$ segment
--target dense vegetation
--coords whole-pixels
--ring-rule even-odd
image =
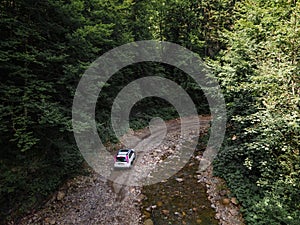
[[[0,61],[1,65],[0,98],[1,141],[0,154],[1,158],[0,191],[0,218],[12,217],[14,218],[29,211],[44,200],[66,179],[82,171],[82,159],[78,151],[73,137],[71,123],[71,113],[73,94],[81,75],[87,66],[100,55],[113,47],[133,40],[132,35],[127,31],[128,27],[127,4],[119,6],[109,4],[109,1],[66,1],[46,0],[42,1],[23,0],[1,1],[1,43]]]
[[[83,162],[73,138],[71,123],[71,110],[74,91],[81,76],[89,64],[106,51],[122,44],[138,40],[150,39],[172,41],[198,53],[213,69],[220,82],[226,99],[228,112],[228,126],[226,140],[215,163],[216,174],[225,178],[232,192],[242,204],[244,216],[248,224],[297,224],[300,217],[300,158],[299,153],[300,131],[300,78],[299,74],[300,38],[300,3],[295,0],[286,1],[282,0],[239,0],[187,0],[153,1],[135,0],[120,1],[98,0],[43,0],[39,1],[27,0],[2,0],[0,4],[1,15],[0,58],[0,135],[0,222],[9,219],[16,219],[38,206],[68,178],[83,172]],[[125,68],[116,74],[100,97],[101,101],[97,102],[97,120],[99,124],[99,133],[104,141],[114,141],[113,133],[109,127],[110,109],[113,100],[119,90],[134,79],[148,75],[157,74],[173,80],[185,88],[199,107],[199,113],[207,113],[205,98],[190,78],[175,68],[150,62],[135,65]],[[133,108],[131,126],[136,129],[144,126],[151,116],[161,116],[167,119],[177,115],[169,104],[156,98],[149,98],[142,101]]]
[[[223,35],[227,42],[227,48],[219,54],[216,67],[227,101],[229,121],[228,138],[219,156],[216,166],[219,174],[225,177],[230,187],[238,198],[242,202],[244,215],[248,224],[299,224],[300,212],[300,157],[299,153],[300,133],[300,66],[299,62],[300,52],[300,26],[299,22],[300,10],[300,2],[292,1],[249,1],[236,4],[236,9],[233,15],[235,21],[232,30],[224,31]]]

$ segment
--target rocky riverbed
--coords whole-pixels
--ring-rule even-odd
[[[155,172],[155,168],[167,159],[179,159],[178,150],[183,144],[197,138],[197,134],[192,129],[188,135],[184,136],[180,133],[180,120],[172,120],[167,122],[168,131],[163,142],[149,151],[140,154],[131,172],[112,172],[113,179],[108,180],[92,171],[89,176],[80,176],[66,182],[56,194],[39,210],[22,219],[19,224],[92,224],[115,225],[119,224],[123,225],[158,224],[212,224],[233,225],[244,224],[237,201],[230,193],[222,179],[213,176],[211,166],[203,172],[197,171],[197,166],[201,158],[201,151],[197,151],[179,172],[175,171],[170,178],[151,186],[145,186],[142,190],[141,186],[129,186],[116,182],[123,177],[137,181],[139,177],[151,177]],[[210,117],[200,116],[201,133],[205,133],[209,125]],[[148,137],[150,133],[149,129],[143,129],[133,133],[141,139]],[[110,145],[112,150],[121,147],[118,145]],[[158,131],[157,136],[161,135]]]

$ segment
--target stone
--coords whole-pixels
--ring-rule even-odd
[[[235,204],[233,205],[238,205],[238,200],[234,197],[232,198],[231,199],[231,203]]]
[[[140,202],[147,199],[147,198],[144,194],[140,194],[137,198],[137,201]]]
[[[222,201],[222,202],[224,205],[228,205],[230,203],[230,199],[226,198],[225,197]]]
[[[169,210],[164,209],[163,211],[162,209],[162,214],[167,215],[165,216],[169,215],[170,211],[169,213]]]
[[[47,217],[44,219],[45,224],[49,224],[53,225],[57,222],[53,219],[49,219],[51,218]]]
[[[236,216],[240,213],[239,212],[233,209],[230,209],[229,211],[232,216]]]
[[[180,216],[180,213],[179,212],[175,212],[174,215],[179,216]]]
[[[164,204],[163,203],[162,201],[158,201],[157,204],[158,207],[160,207]]]
[[[198,155],[194,158],[200,161],[202,158],[202,156]]]
[[[153,221],[150,219],[148,219],[144,221],[144,225],[154,225]]]
[[[221,196],[223,196],[227,195],[227,191],[226,190],[222,190],[219,192]]]
[[[153,205],[152,204],[151,209],[153,209],[157,208],[157,205]]]
[[[175,178],[176,181],[181,182],[185,179],[182,178]]]
[[[56,200],[57,199],[59,201],[61,201],[65,196],[65,192],[61,191],[60,190],[57,194]]]
[[[145,211],[143,213],[145,218],[150,218],[151,214],[149,212]]]

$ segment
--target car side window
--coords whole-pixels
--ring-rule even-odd
[[[132,150],[129,155],[129,158],[131,158],[133,153]]]

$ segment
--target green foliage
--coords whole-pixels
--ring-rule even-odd
[[[107,50],[113,47],[131,40],[131,33],[122,26],[126,23],[129,4],[117,5],[112,4],[108,1],[96,0],[55,1],[51,0],[39,1],[21,0],[1,1],[0,6],[1,13],[0,24],[1,29],[0,46],[0,113],[0,132],[1,136],[0,147],[0,184],[0,222],[11,218],[15,219],[40,204],[68,178],[82,172],[83,161],[76,146],[72,133],[71,122],[71,108],[74,91],[82,73],[93,60]]]
[[[213,57],[223,46],[219,34],[223,29],[229,27],[231,24],[231,14],[234,5],[234,1],[228,0],[218,1],[220,0],[210,0],[198,1],[194,0],[182,1],[172,0],[170,1],[157,1],[155,5],[157,12],[153,17],[153,19],[157,25],[154,30],[154,34],[157,39],[164,40],[179,44],[198,53],[202,57],[208,56]]]
[[[300,41],[295,37],[299,35],[299,25],[296,20],[300,12],[299,3],[295,2],[289,4],[284,1],[242,1],[236,4],[235,21],[233,30],[224,31],[224,37],[227,41],[228,49],[219,55],[216,72],[224,89],[229,111],[229,128],[227,132],[227,140],[216,161],[215,166],[218,174],[227,180],[229,186],[242,204],[245,218],[248,224],[298,224],[299,216],[299,180],[300,174],[299,165],[300,161],[299,150],[300,119],[299,100],[300,91],[299,72],[299,53]]]
[[[226,179],[229,187],[242,204],[244,216],[248,224],[297,224],[300,216],[299,194],[300,160],[299,152],[300,134],[300,80],[299,76],[300,34],[299,24],[300,6],[296,0],[289,1],[277,0],[266,1],[260,0],[237,1],[225,0],[184,1],[180,0],[160,1],[128,0],[124,1],[92,0],[57,1],[53,0],[34,1],[30,0],[14,0],[0,2],[0,74],[0,171],[0,222],[17,218],[43,202],[67,178],[82,172],[82,160],[71,132],[71,106],[76,86],[85,69],[100,55],[116,46],[136,40],[151,39],[164,40],[178,43],[196,52],[210,64],[219,80],[226,98],[228,113],[228,127],[226,140],[215,163],[216,173]],[[175,81],[187,91],[197,106],[199,113],[208,113],[207,103],[202,91],[192,79],[176,68],[151,62],[147,62],[126,67],[110,79],[99,96],[96,113],[97,128],[103,142],[117,141],[110,125],[110,111],[114,99],[122,88],[136,79],[155,74]],[[178,115],[169,103],[153,98],[148,98],[139,102],[133,107],[130,117],[131,128],[139,129],[147,125],[154,115],[170,120]]]

